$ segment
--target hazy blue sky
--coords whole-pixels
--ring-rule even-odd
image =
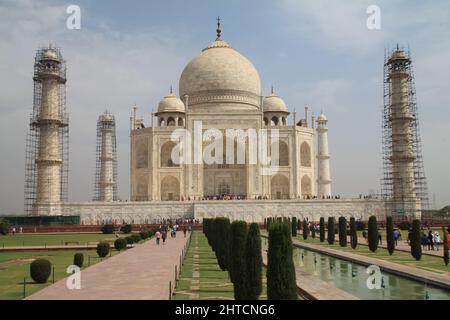
[[[68,66],[67,103],[70,114],[70,161],[69,198],[73,201],[86,201],[92,199],[95,167],[96,119],[106,108],[115,114],[118,124],[119,194],[124,199],[129,198],[129,117],[132,104],[137,103],[141,115],[149,122],[149,114],[172,84],[177,91],[179,77],[185,65],[215,38],[215,16],[222,16],[222,37],[253,62],[260,74],[265,95],[272,84],[291,109],[301,113],[306,102],[316,114],[323,108],[329,119],[329,132],[333,185],[333,193],[351,197],[378,190],[381,173],[381,121],[383,62],[385,47],[393,47],[397,43],[410,46],[414,61],[425,165],[431,197],[435,194],[438,208],[450,202],[449,181],[450,131],[450,1],[419,1],[406,0],[392,1],[337,0],[219,1],[61,1],[1,0],[0,8],[0,212],[21,213],[23,208],[24,158],[29,114],[32,108],[32,75],[35,49],[51,42],[62,48]],[[81,6],[81,30],[67,30],[66,25],[66,9],[71,3]],[[366,28],[366,7],[373,4],[381,7],[381,30],[371,31]]]

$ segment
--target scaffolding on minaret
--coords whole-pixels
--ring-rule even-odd
[[[97,136],[96,159],[96,172],[95,176],[94,201],[102,201],[109,202],[118,200],[117,191],[117,157],[116,134],[115,116],[107,111],[99,116],[97,124]]]
[[[428,194],[427,181],[424,170],[418,110],[417,104],[414,75],[410,51],[398,47],[394,50],[386,51],[384,66],[384,101],[382,121],[382,143],[383,175],[381,181],[381,195],[387,202],[387,214],[399,220],[408,219],[419,217],[424,210],[429,210],[430,206]]]
[[[58,149],[60,165],[59,196],[60,201],[64,202],[68,200],[68,184],[69,138],[69,116],[66,109],[66,64],[61,53],[61,49],[50,46],[46,47],[42,47],[37,50],[35,58],[33,81],[34,85],[33,98],[33,108],[29,118],[29,130],[26,140],[25,167],[24,204],[24,212],[29,215],[33,214],[33,205],[36,203],[38,190],[38,165],[40,149],[41,128],[45,127],[50,122],[57,124],[58,140]],[[43,92],[42,87],[43,81],[50,73],[58,79],[57,84],[58,115],[53,119],[45,119],[41,116],[42,106],[42,96]],[[59,63],[56,67],[50,66],[52,68],[49,72],[49,66],[42,63],[48,58],[43,55],[51,51],[55,56],[52,58]],[[49,183],[53,177],[48,177]]]

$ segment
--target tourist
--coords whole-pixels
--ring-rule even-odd
[[[155,235],[156,235],[156,241],[157,245],[159,245],[161,237],[161,232],[158,230]]]
[[[398,235],[398,240],[401,241],[402,240],[402,236],[401,231],[400,229],[397,229]]]
[[[20,235],[21,234],[23,233],[23,229],[22,226],[20,226],[19,231]]]
[[[408,232],[408,237],[407,242],[409,246],[411,244],[412,236],[412,231],[410,228]]]
[[[440,236],[438,232],[435,232],[433,236],[433,241],[436,251],[439,251],[439,245],[441,241]]]
[[[394,229],[393,234],[394,240],[395,242],[395,246],[399,245],[398,244],[398,239],[399,233],[397,229]]]
[[[428,244],[428,238],[426,234],[424,232],[421,237],[421,244],[423,249],[425,250]]]
[[[431,228],[428,233],[428,250],[434,250],[433,235]]]
[[[378,232],[378,239],[379,245],[382,245],[382,237],[380,232]]]
[[[164,246],[167,236],[167,232],[168,231],[164,230],[162,232],[162,238],[163,244]]]
[[[186,237],[187,230],[185,225],[183,228],[183,232],[185,239]]]
[[[12,235],[14,236],[16,232],[16,227],[13,227],[12,230]]]

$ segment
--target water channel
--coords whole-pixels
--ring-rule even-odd
[[[450,300],[450,292],[443,289],[428,285],[416,280],[409,279],[385,272],[382,272],[381,285],[379,289],[375,288],[369,289],[367,285],[367,279],[371,276],[366,272],[367,268],[364,266],[333,257],[327,255],[296,247],[294,247],[293,256],[295,267],[306,273],[316,276],[321,280],[335,287],[361,299],[368,300]],[[267,239],[263,238],[263,246],[267,248]]]

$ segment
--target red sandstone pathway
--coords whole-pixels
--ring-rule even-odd
[[[443,255],[443,246],[441,243],[439,246],[439,251],[433,250],[423,249],[422,247],[422,254],[436,256],[442,257]],[[400,251],[411,252],[411,249],[409,245],[406,241],[403,240],[399,241],[395,249]],[[368,244],[366,240],[359,238],[358,239],[358,244],[367,246]],[[378,247],[387,248],[387,244],[384,238],[381,245]]]
[[[180,257],[189,237],[184,238],[182,231],[178,233],[175,239],[169,237],[164,245],[156,246],[156,240],[152,239],[148,241],[86,269],[81,272],[81,290],[69,290],[66,286],[66,279],[61,280],[26,298],[30,300],[165,300],[169,299],[169,281],[171,281],[173,290],[175,274],[175,264],[179,270]]]

